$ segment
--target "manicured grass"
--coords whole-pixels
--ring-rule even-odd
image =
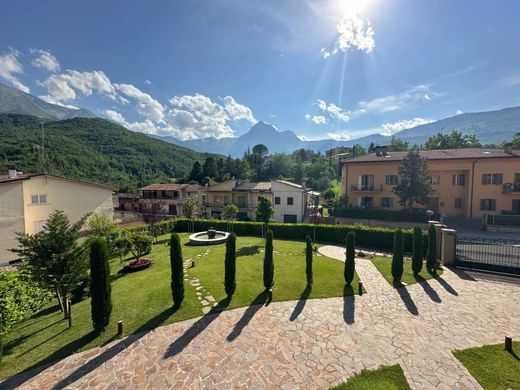
[[[0,380],[26,370],[61,359],[73,353],[105,344],[115,338],[118,320],[124,320],[124,335],[134,334],[163,325],[203,315],[202,307],[196,296],[195,288],[185,282],[185,300],[178,312],[173,312],[170,284],[170,272],[168,236],[161,236],[148,257],[154,261],[153,266],[143,271],[120,275],[121,265],[118,259],[111,260],[113,310],[110,324],[103,334],[93,334],[90,313],[90,298],[73,305],[73,326],[69,329],[54,301],[50,306],[17,326],[4,340],[4,356],[0,362]],[[259,253],[263,246],[262,239],[239,236],[237,240],[237,290],[228,308],[250,305],[263,290],[262,273],[263,254]],[[291,252],[297,255],[275,254],[275,285],[272,296],[275,301],[299,299],[305,289],[305,275],[304,242],[274,240],[274,250],[280,252]],[[211,246],[209,255],[197,259],[195,268],[189,270],[189,274],[198,275],[207,291],[219,300],[224,298],[223,278],[225,245]],[[314,267],[314,285],[309,297],[343,296],[343,263],[316,255]],[[205,248],[182,245],[184,259],[196,258]],[[188,234],[181,234],[184,244],[187,240]],[[348,295],[353,291],[344,290]]]
[[[402,278],[402,282],[408,285],[413,284],[419,282],[423,280],[427,280],[431,279],[435,276],[426,271],[426,263],[423,264],[423,268],[419,275],[415,277],[412,270],[412,263],[410,259],[404,259],[404,270]],[[386,280],[387,280],[389,284],[393,285],[393,279],[391,270],[392,258],[390,257],[384,257],[376,256],[371,260],[375,266]],[[442,270],[437,270],[437,276],[442,275]]]
[[[504,350],[504,344],[490,345],[453,352],[456,356],[485,390],[520,389],[520,342],[513,342],[513,347],[514,355]]]
[[[411,389],[400,366],[398,365],[394,365],[392,366],[383,366],[375,370],[364,370],[348,379],[346,382],[331,389],[332,390],[382,390],[394,390]]]

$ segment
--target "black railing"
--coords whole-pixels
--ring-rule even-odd
[[[504,184],[503,185],[503,192],[506,193],[511,193],[520,192],[520,183],[506,183]]]
[[[355,184],[351,185],[351,191],[364,192],[378,192],[383,191],[383,185],[379,185],[379,186],[371,184],[365,185],[353,185]]]
[[[486,224],[492,226],[516,227],[520,227],[520,215],[487,215],[486,218]]]
[[[461,241],[457,240],[455,265],[458,266],[473,269],[477,269],[510,274],[520,275],[520,244],[489,242]]]

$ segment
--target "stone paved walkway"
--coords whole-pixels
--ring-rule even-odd
[[[412,388],[476,389],[480,387],[461,364],[451,355],[451,350],[502,342],[505,335],[520,337],[520,285],[476,280],[466,273],[446,270],[440,278],[396,290],[389,285],[368,260],[357,259],[357,271],[368,293],[361,296],[275,303],[227,311],[162,327],[66,358],[25,382],[21,387],[26,389],[73,388],[148,388],[152,389],[173,388],[282,388],[289,389],[318,388],[326,389],[362,369],[397,363],[401,364]],[[339,259],[344,259],[344,248],[328,246],[320,249],[322,254]]]

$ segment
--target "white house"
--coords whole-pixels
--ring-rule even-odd
[[[304,187],[304,186],[290,182],[281,180],[271,180],[271,188],[274,211],[274,218],[275,222],[295,223],[299,222],[303,222],[306,215],[308,202],[310,194],[310,189]]]

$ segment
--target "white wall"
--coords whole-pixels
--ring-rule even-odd
[[[25,232],[24,219],[23,194],[21,180],[16,182],[4,183],[0,185],[0,264],[16,259],[17,255],[9,251],[9,249],[17,247],[15,232]]]
[[[274,217],[275,222],[284,222],[284,216],[285,214],[297,216],[297,222],[302,222],[305,208],[304,200],[305,198],[303,189],[299,189],[295,187],[275,181],[271,181],[271,191],[273,195],[272,201],[275,212]],[[287,205],[287,197],[293,197],[293,205]],[[275,201],[275,197],[280,197],[280,204],[276,206]]]

